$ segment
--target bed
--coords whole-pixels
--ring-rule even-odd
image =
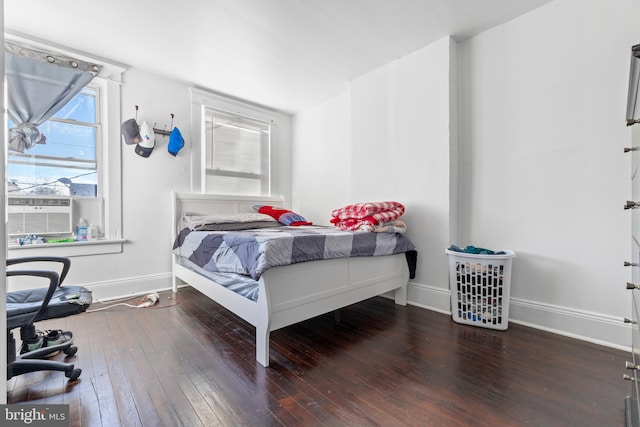
[[[316,260],[266,268],[256,280],[256,300],[241,295],[231,287],[220,285],[221,280],[192,264],[173,250],[172,255],[173,292],[177,292],[183,283],[191,286],[255,327],[256,331],[256,360],[264,367],[269,366],[269,342],[270,332],[361,301],[366,299],[393,291],[396,304],[406,305],[407,295],[407,284],[410,272],[407,253],[377,256],[369,256]],[[266,205],[285,208],[284,199],[277,197],[254,197],[172,192],[173,206],[172,238],[175,243],[184,229],[184,214],[188,212],[202,215],[215,214],[234,214],[255,212],[255,206]]]

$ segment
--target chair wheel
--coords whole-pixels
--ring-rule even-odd
[[[65,372],[65,376],[70,380],[68,381],[73,381],[77,379],[81,375],[82,371],[82,370],[78,368],[79,369],[74,369]]]
[[[73,346],[70,347],[63,350],[63,351],[67,356],[71,356],[75,355],[78,349],[77,347]]]

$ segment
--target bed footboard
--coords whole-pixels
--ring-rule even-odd
[[[274,268],[267,271],[260,282],[261,286],[258,301],[260,306],[268,308],[268,319],[262,318],[263,324],[255,325],[257,330],[256,343],[256,360],[265,367],[269,364],[269,336],[270,332],[347,306],[384,293],[395,290],[395,303],[401,305],[407,305],[407,285],[409,274],[404,254],[388,256],[376,257],[361,257],[342,259],[315,261]]]

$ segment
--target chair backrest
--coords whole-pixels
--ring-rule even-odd
[[[59,275],[59,284],[63,283],[70,269],[71,259],[67,257],[43,256],[33,256],[31,257],[12,258],[6,260],[7,267],[16,266],[14,265],[29,263],[29,265],[36,265],[32,263],[39,263],[37,268],[33,269],[40,270],[51,270],[56,271]]]

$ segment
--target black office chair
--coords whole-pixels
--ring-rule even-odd
[[[70,259],[65,257],[26,257],[7,260],[7,277],[25,276],[48,279],[48,287],[8,292],[6,296],[7,320],[7,379],[29,372],[48,370],[63,371],[70,381],[76,380],[81,374],[81,369],[74,369],[74,364],[45,359],[50,355],[62,351],[68,356],[74,355],[77,349],[71,340],[55,345],[48,345],[28,352],[24,344],[30,341],[37,341],[38,336],[34,323],[43,320],[64,317],[84,312],[92,303],[91,292],[84,287],[63,285],[70,267]],[[10,266],[37,262],[39,267],[48,263],[57,263],[56,267],[52,270],[14,268]],[[17,356],[17,349],[12,330],[20,327],[20,334],[23,344],[23,353]]]

